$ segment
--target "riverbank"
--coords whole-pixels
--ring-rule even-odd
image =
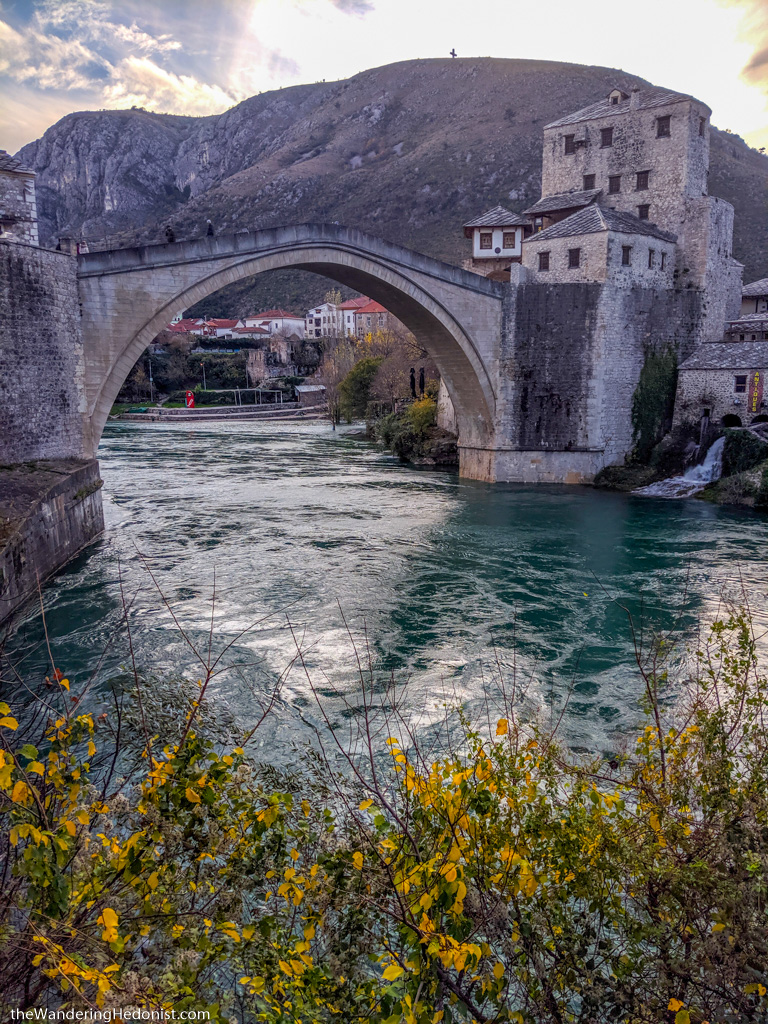
[[[648,464],[630,462],[623,465],[606,467],[595,479],[594,487],[626,493],[637,492],[664,497],[692,497],[718,505],[750,508],[760,511],[768,511],[768,431],[760,428],[728,428],[720,435],[722,451],[719,456],[717,470],[713,479],[700,472],[702,465],[690,467],[684,475],[678,466],[670,474],[668,462],[658,459]],[[707,451],[712,452],[718,443],[716,438]],[[681,487],[674,488],[677,480]]]
[[[457,436],[437,425],[437,403],[431,398],[425,397],[408,405],[402,410],[380,418],[369,419],[366,424],[368,438],[378,442],[398,456],[404,462],[421,467],[458,468],[459,460]]]
[[[188,408],[144,407],[122,411],[109,419],[139,422],[176,422],[231,421],[245,421],[262,420],[267,421],[316,420],[326,419],[327,415],[325,408],[320,406],[301,407],[297,402],[288,402],[259,406],[206,406],[198,408]]]

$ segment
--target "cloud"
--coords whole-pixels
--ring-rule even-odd
[[[130,56],[120,61],[114,70],[112,80],[102,91],[108,107],[139,106],[169,112],[199,115],[206,115],[219,112],[233,105],[240,97],[234,96],[217,85],[205,83],[190,75],[179,75],[163,68],[149,58]]]
[[[345,13],[358,15],[361,16],[372,11],[374,7],[372,0],[330,0],[333,6]]]
[[[740,36],[750,44],[753,52],[749,60],[742,70],[742,77],[752,85],[762,86],[768,93],[768,4],[763,0],[724,0],[725,4],[741,12]]]

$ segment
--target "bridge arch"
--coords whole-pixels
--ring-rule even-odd
[[[79,256],[78,273],[83,323],[88,413],[94,454],[114,400],[137,359],[178,310],[185,309],[227,285],[270,270],[294,268],[317,273],[370,296],[385,306],[418,337],[435,361],[455,405],[461,446],[486,450],[492,445],[496,412],[494,373],[501,330],[501,285],[375,238],[337,225],[308,225]]]

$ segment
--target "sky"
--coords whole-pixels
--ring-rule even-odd
[[[183,0],[0,0],[0,147],[14,153],[65,114],[77,110],[139,106],[158,111],[200,115],[217,113],[258,92],[294,84],[346,78],[365,69],[407,59],[447,56],[453,47],[461,57],[523,57],[616,67],[660,85],[695,95],[713,108],[713,124],[742,136],[752,147],[768,147],[768,0],[545,0]]]

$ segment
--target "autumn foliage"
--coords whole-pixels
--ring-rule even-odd
[[[134,748],[120,703],[106,718],[78,711],[77,696],[60,674],[48,691],[42,735],[32,743],[7,704],[0,706],[2,850],[0,985],[4,1006],[146,1007],[209,1010],[213,1019],[311,1024],[328,1021],[427,1024],[450,1022],[712,1024],[768,1020],[768,803],[767,680],[759,670],[748,617],[736,611],[716,623],[685,671],[671,681],[663,644],[639,659],[647,722],[634,743],[614,758],[579,761],[559,745],[552,731],[518,721],[513,694],[482,728],[454,710],[442,743],[429,745],[392,712],[382,711],[363,672],[361,731],[354,744],[329,729],[324,745],[306,760],[316,768],[293,774],[258,765],[249,755],[247,738],[227,749],[205,719],[207,675],[190,698],[171,738],[151,733],[145,716]]]

